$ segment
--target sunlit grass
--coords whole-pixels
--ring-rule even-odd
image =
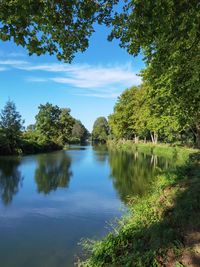
[[[181,159],[177,168],[158,175],[153,181],[148,193],[142,197],[130,198],[129,207],[129,216],[125,216],[119,221],[119,225],[115,231],[107,235],[103,240],[92,242],[84,241],[84,246],[89,252],[89,257],[85,261],[79,262],[78,266],[93,267],[111,267],[130,266],[142,267],[167,266],[167,264],[173,264],[169,266],[185,266],[185,257],[186,253],[192,263],[198,260],[198,254],[195,250],[196,246],[195,241],[191,242],[188,241],[188,236],[195,236],[195,232],[199,231],[200,227],[200,163],[200,156],[197,150],[183,148],[171,147],[164,145],[153,146],[150,144],[139,144],[135,145],[130,142],[123,142],[114,145],[115,149],[121,149],[129,151],[138,151],[160,155],[175,156]]]

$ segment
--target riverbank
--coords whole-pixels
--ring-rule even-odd
[[[57,144],[52,142],[44,143],[32,142],[25,140],[23,140],[20,150],[19,149],[18,154],[26,155],[42,153],[46,153],[55,151],[64,149],[63,148],[63,147]]]
[[[118,141],[110,140],[106,143],[110,149],[115,149],[130,152],[136,152],[136,151],[151,155],[155,155],[160,156],[167,158],[177,157],[180,159],[186,160],[187,159],[189,154],[196,152],[198,152],[199,151],[191,148],[165,144],[160,143],[156,144],[150,143],[152,142],[144,143],[135,143],[132,141],[124,141],[122,140]]]
[[[19,148],[11,152],[0,145],[0,156],[19,156],[32,155],[42,153],[47,153],[56,151],[61,150],[65,150],[69,148],[71,144],[72,145],[87,145],[87,142],[83,143],[77,142],[70,142],[67,144],[63,146],[55,143],[53,142],[47,142],[41,143],[34,141],[26,140],[22,140],[20,145]]]
[[[110,149],[118,149],[130,152],[137,151],[170,157],[174,156],[180,159],[177,167],[166,172],[160,173],[152,183],[151,188],[146,196],[139,198],[130,199],[129,208],[130,212],[119,221],[119,225],[115,230],[100,241],[93,242],[85,241],[83,246],[91,253],[87,260],[78,264],[78,266],[94,267],[107,266],[111,267],[130,266],[142,267],[161,266],[199,266],[200,258],[200,151],[178,147],[171,147],[166,145],[134,144],[130,142],[109,142]]]

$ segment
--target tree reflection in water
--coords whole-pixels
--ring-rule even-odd
[[[118,193],[121,200],[125,203],[127,203],[129,197],[137,195],[140,196],[144,195],[149,187],[150,183],[155,176],[158,171],[167,168],[169,164],[168,159],[160,158],[155,155],[148,155],[136,152],[135,154],[121,151],[109,151],[109,161],[111,172],[111,177],[113,181],[113,184]]]
[[[52,191],[54,191],[59,187],[64,188],[69,186],[70,178],[72,175],[72,173],[70,169],[71,163],[71,158],[67,155],[65,151],[61,152],[60,151],[57,153],[45,154],[39,155],[37,156],[38,166],[35,172],[35,180],[37,184],[38,192],[41,192],[47,194]]]
[[[92,146],[92,150],[93,148],[95,159],[99,162],[103,162],[101,163],[105,162],[108,157],[108,150],[106,145],[100,144],[95,144]]]
[[[11,203],[14,195],[18,192],[19,188],[19,186],[21,183],[23,179],[21,173],[18,169],[19,166],[21,161],[20,158],[12,157],[6,157],[0,159],[0,196],[2,200],[2,202],[6,205]]]

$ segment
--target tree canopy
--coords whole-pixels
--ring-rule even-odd
[[[21,118],[21,116],[17,110],[15,105],[12,101],[8,101],[5,106],[1,112],[0,121],[0,155],[5,154],[19,154],[24,153],[26,154],[50,151],[59,149],[63,148],[67,144],[73,142],[80,143],[86,141],[89,135],[88,131],[82,123],[71,116],[69,108],[60,108],[56,105],[52,105],[51,103],[47,103],[39,106],[38,108],[39,110],[36,116],[36,120],[35,124],[31,124],[24,130],[23,124],[24,122]]]
[[[127,49],[130,54],[137,55],[141,50],[144,54],[147,65],[147,69],[143,73],[143,78],[151,84],[151,98],[156,98],[157,102],[157,112],[160,113],[174,102],[177,106],[177,114],[181,114],[178,118],[180,124],[194,125],[193,129],[197,139],[198,146],[200,146],[200,86],[199,76],[200,62],[200,6],[198,0],[187,1],[187,0],[178,1],[174,0],[160,0],[156,1],[150,0],[133,0],[127,2],[123,11],[119,14],[117,14],[112,22],[114,28],[110,36],[110,39],[116,38],[120,39],[121,46]]]
[[[52,104],[48,103],[44,104],[46,105],[40,105],[38,114],[36,116],[36,128],[39,133],[41,137],[44,141],[55,141],[55,140],[57,136],[57,131],[59,127],[59,120],[61,113],[61,111],[58,106],[53,106]]]
[[[72,141],[74,142],[83,143],[88,139],[90,135],[88,131],[85,127],[81,122],[80,120],[75,120],[75,122],[72,129]]]
[[[93,126],[92,137],[93,141],[105,142],[107,140],[109,133],[109,126],[106,118],[104,117],[98,117],[95,121]]]
[[[0,0],[0,39],[4,41],[13,40],[18,45],[26,47],[30,54],[36,53],[38,55],[49,53],[50,55],[55,54],[59,60],[71,61],[75,52],[83,52],[88,46],[89,38],[94,31],[94,23],[108,23],[113,6],[118,0],[66,0],[31,0],[27,1],[19,0]]]
[[[20,145],[20,138],[22,133],[23,125],[23,119],[22,121],[21,116],[19,113],[16,109],[15,103],[9,100],[1,112],[0,119],[0,149],[3,151],[7,151],[8,154],[12,154],[16,152]]]
[[[140,137],[141,138],[146,140],[150,140],[154,143],[157,143],[158,139],[165,142],[184,141],[181,135],[182,134],[187,132],[188,142],[190,137],[191,139],[190,126],[192,125],[180,124],[179,120],[179,116],[180,116],[177,112],[177,105],[174,105],[173,100],[168,108],[164,108],[161,113],[157,111],[160,110],[160,103],[157,98],[153,98],[150,93],[152,89],[148,83],[145,83],[138,87],[133,87],[124,91],[118,99],[115,105],[113,113],[109,116],[109,120],[108,120],[111,132],[112,137],[116,138],[131,139],[135,138],[136,143]]]

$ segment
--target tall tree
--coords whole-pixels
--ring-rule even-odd
[[[109,125],[113,134],[117,137],[120,138],[132,139],[135,135],[137,135],[135,128],[135,119],[134,115],[135,113],[135,117],[138,111],[139,101],[139,97],[138,99],[140,87],[133,87],[125,90],[120,96],[117,101],[117,102],[114,107],[114,112],[109,117]]]
[[[107,140],[109,133],[109,127],[107,119],[104,117],[98,117],[94,123],[93,128],[92,135],[92,139],[95,141],[105,142]]]
[[[53,106],[52,104],[48,103],[44,104],[46,105],[40,105],[38,114],[36,116],[36,130],[39,132],[40,136],[41,142],[52,142],[57,143],[59,125],[59,121],[61,113],[61,111],[58,106]]]
[[[118,38],[121,42],[121,46],[127,49],[130,54],[136,55],[143,51],[148,68],[145,78],[151,84],[152,90],[152,94],[161,100],[158,112],[162,112],[163,108],[167,108],[173,100],[178,105],[180,117],[179,119],[180,123],[186,122],[186,124],[195,125],[196,127],[195,131],[197,140],[197,144],[200,148],[200,82],[199,78],[200,60],[200,6],[198,0],[194,0],[190,1],[186,0],[179,1],[173,0],[129,0],[122,12],[116,15],[112,23],[114,27],[109,39]]]
[[[0,119],[0,125],[1,137],[3,141],[1,145],[1,149],[6,153],[11,154],[17,153],[20,146],[21,135],[23,127],[23,121],[20,114],[16,109],[15,103],[9,100],[1,112]]]
[[[74,118],[70,115],[70,109],[66,108],[62,108],[61,111],[59,119],[59,129],[58,133],[59,137],[58,138],[58,142],[62,145],[64,145],[69,142],[70,139],[72,135],[72,132],[73,126],[75,122]]]
[[[77,141],[81,143],[85,142],[88,137],[89,137],[89,133],[87,129],[85,127],[81,122],[82,121],[76,120],[73,126],[72,133],[72,140]]]
[[[176,114],[173,110],[173,106],[171,103],[170,109],[165,109],[161,112],[158,112],[158,105],[160,108],[160,103],[157,98],[150,97],[149,90],[152,90],[150,84],[144,83],[139,87],[135,87],[125,90],[118,99],[118,100],[114,108],[114,112],[109,117],[109,124],[111,131],[114,135],[114,137],[119,138],[132,139],[135,135],[135,141],[138,141],[139,136],[143,138],[143,139],[150,138],[153,143],[157,143],[159,137],[163,141],[172,141],[175,134],[179,132],[181,128],[178,122]]]

